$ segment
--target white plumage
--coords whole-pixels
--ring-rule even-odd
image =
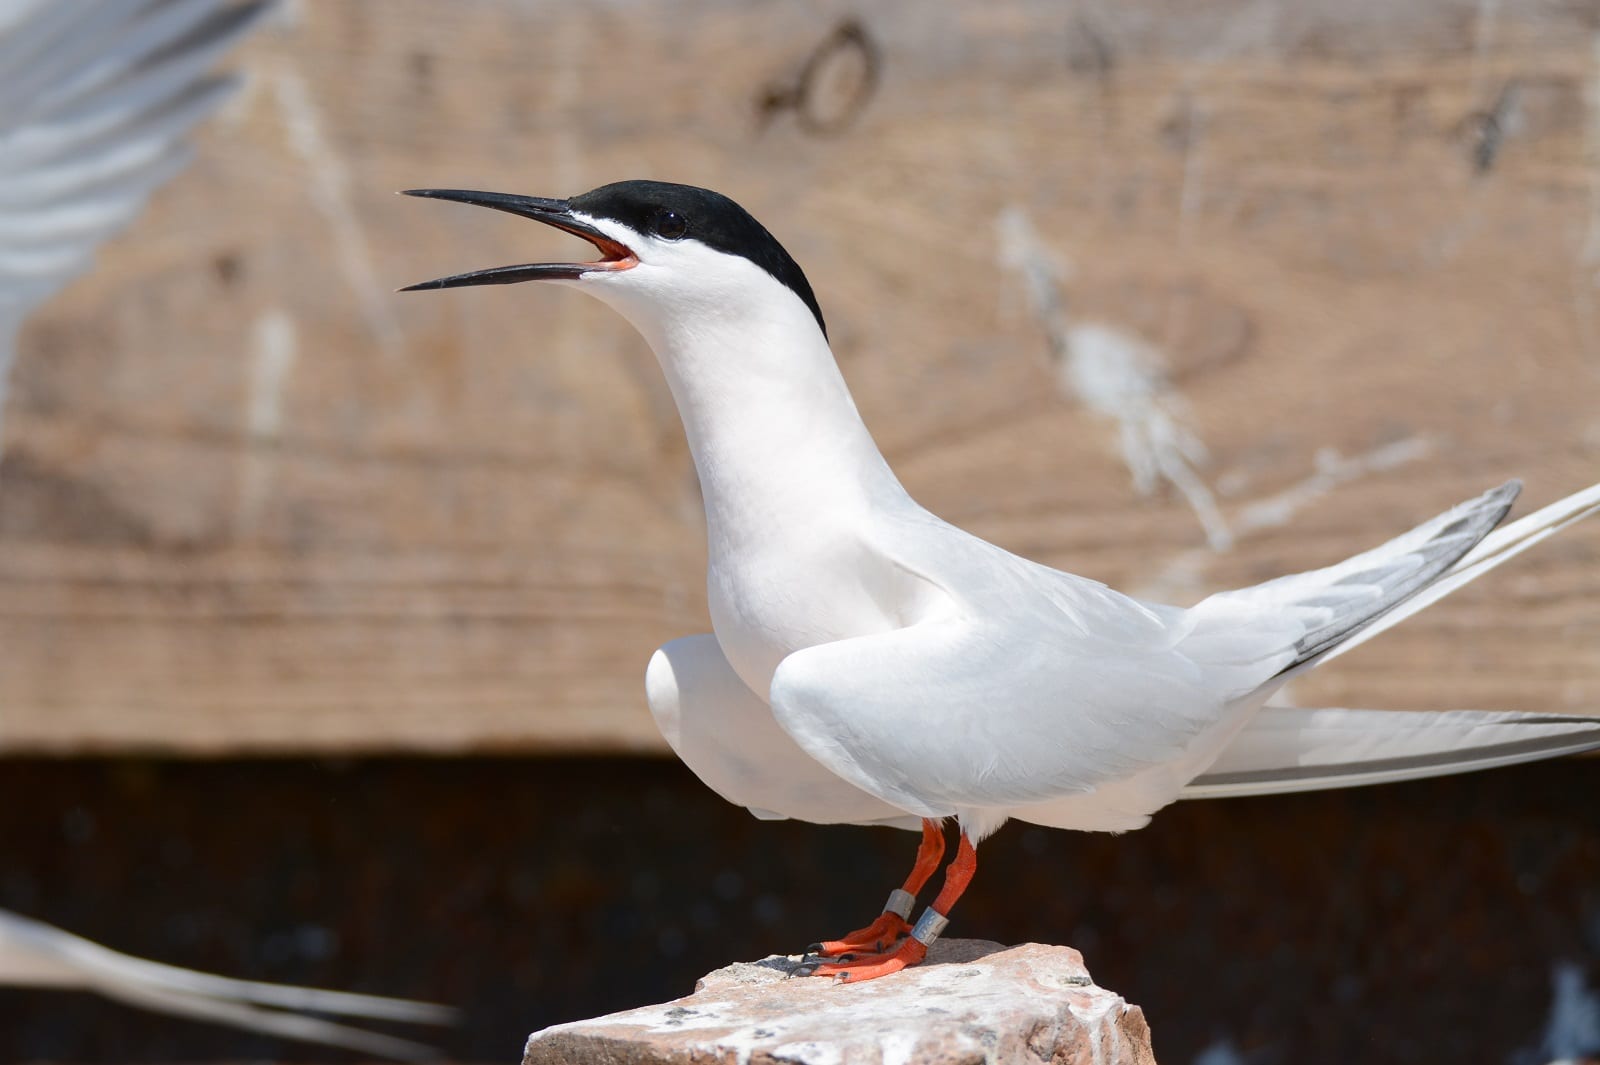
[[[436,1056],[431,1048],[414,1042],[303,1014],[316,1013],[415,1023],[446,1024],[454,1019],[454,1010],[432,1004],[391,998],[232,979],[148,961],[117,952],[43,923],[0,909],[0,984],[92,991],[135,1006],[287,1038],[344,1047],[364,1053],[404,1060],[425,1060]]]
[[[933,624],[830,645],[785,659],[775,675],[769,704],[738,679],[712,635],[677,640],[658,651],[646,674],[649,703],[674,751],[720,794],[763,815],[821,822],[888,823],[914,829],[923,817],[961,816],[965,825],[992,828],[1008,817],[1059,827],[1109,831],[1138,827],[1158,808],[1178,798],[1282,792],[1419,778],[1600,748],[1600,719],[1501,712],[1410,713],[1368,710],[1261,707],[1287,675],[1313,667],[1390,626],[1600,507],[1600,485],[1501,529],[1451,565],[1449,558],[1489,528],[1513,491],[1499,489],[1377,549],[1329,568],[1211,597],[1188,612],[1121,599],[1107,589],[1015,559],[979,571],[979,594],[929,611]],[[978,711],[935,718],[933,707],[994,707],[986,721]],[[968,618],[1003,618],[988,638]],[[962,732],[954,744],[936,729],[953,721]],[[903,661],[885,641],[891,637],[911,652]],[[931,568],[949,589],[961,578]],[[1330,631],[1348,637],[1318,651]],[[1395,603],[1412,586],[1426,591]]]
[[[714,790],[766,817],[924,827],[924,847],[903,891],[916,894],[938,852],[937,822],[957,818],[963,837],[941,895],[912,931],[896,897],[875,925],[823,946],[827,955],[878,949],[910,929],[894,952],[811,968],[850,978],[880,977],[919,960],[976,868],[975,844],[1008,819],[1085,830],[1132,830],[1177,798],[1298,790],[1453,772],[1600,746],[1600,719],[1460,713],[1435,717],[1350,710],[1262,709],[1282,683],[1403,618],[1600,507],[1599,485],[1493,534],[1521,487],[1512,481],[1335,566],[1215,595],[1188,609],[1138,601],[1095,582],[1023,559],[939,520],[903,490],[863,424],[830,349],[820,308],[801,270],[770,234],[730,199],[688,186],[634,180],[605,186],[566,201],[454,190],[419,190],[414,194],[486,206],[535,219],[587,239],[604,254],[600,262],[512,265],[412,286],[420,289],[549,279],[585,290],[626,316],[653,348],[679,410],[705,501],[711,633],[666,644],[647,668],[648,701],[672,747]]]

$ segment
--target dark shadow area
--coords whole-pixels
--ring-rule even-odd
[[[544,1025],[687,994],[699,975],[733,960],[792,950],[865,924],[909,866],[917,838],[897,831],[760,822],[716,798],[677,763],[648,760],[404,760],[349,762],[0,761],[0,904],[134,954],[236,976],[425,998],[461,1006],[465,1024],[437,1040],[455,1060],[514,1063],[528,1031]],[[980,848],[979,874],[952,922],[950,936],[1069,944],[1081,950],[1098,981],[1145,1007],[1163,1065],[1184,1065],[1213,1040],[1228,1037],[1250,1063],[1502,1062],[1537,1042],[1551,1003],[1551,966],[1567,960],[1600,970],[1600,761],[1551,763],[1422,783],[1282,798],[1182,804],[1161,813],[1150,828],[1120,837],[1078,835],[1011,824]],[[81,1062],[340,1061],[350,1056],[136,1011],[86,995],[0,988],[0,1060]]]

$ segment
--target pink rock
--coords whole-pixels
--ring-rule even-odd
[[[779,957],[732,965],[703,977],[693,995],[670,1002],[551,1027],[529,1036],[523,1065],[757,1065],[957,1065],[963,1063],[1080,1065],[1154,1065],[1149,1029],[1140,1009],[1092,982],[1077,950],[1029,943],[1009,949],[992,942],[959,939],[938,941],[923,965],[885,978],[854,985],[813,978],[787,978],[795,960]]]

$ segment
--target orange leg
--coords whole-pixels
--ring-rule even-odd
[[[849,953],[883,951],[910,932],[909,916],[916,897],[939,866],[945,850],[945,838],[941,822],[925,818],[922,823],[922,837],[913,867],[901,888],[892,894],[884,912],[869,926],[852,932],[838,940],[812,944],[807,953],[831,957]]]
[[[966,834],[962,833],[957,854],[947,869],[942,890],[907,938],[890,954],[819,965],[813,975],[837,977],[841,981],[857,982],[885,976],[921,962],[926,957],[928,946],[939,936],[946,924],[949,912],[969,884],[976,870],[976,849]]]

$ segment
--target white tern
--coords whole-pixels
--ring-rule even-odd
[[[566,200],[430,188],[408,193],[502,210],[584,237],[600,251],[599,261],[508,266],[440,278],[412,290],[545,280],[578,287],[620,312],[654,349],[681,417],[705,501],[711,632],[666,643],[645,674],[648,704],[675,752],[717,793],[766,817],[906,826],[924,833],[913,872],[871,926],[816,946],[800,971],[862,981],[920,962],[976,869],[976,844],[1008,819],[1064,828],[1116,832],[1142,827],[1159,808],[1186,796],[1271,793],[1420,777],[1600,747],[1600,719],[1487,712],[1435,714],[1265,707],[1285,681],[1371,636],[1600,505],[1598,485],[1494,533],[1520,488],[1511,481],[1341,564],[1211,596],[1188,609],[1137,600],[1098,583],[1015,556],[928,513],[903,490],[863,423],[830,349],[821,309],[801,269],[764,226],[728,198],[700,187],[626,180]],[[959,822],[959,848],[937,897],[914,927],[907,923],[914,899],[943,856],[943,820]]]

